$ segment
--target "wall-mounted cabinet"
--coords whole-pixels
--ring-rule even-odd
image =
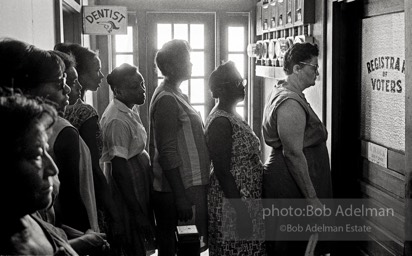
[[[295,25],[299,25],[315,23],[315,0],[294,0],[295,5],[294,6],[294,23]]]
[[[270,0],[266,1],[259,1],[256,6],[256,35],[259,36],[266,32],[275,31],[311,24],[315,22],[315,0]]]
[[[256,75],[267,77],[277,76],[279,74],[283,75],[283,71],[279,72],[272,68],[280,68],[282,71],[284,53],[295,43],[310,42],[314,43],[311,34],[311,24],[315,23],[315,0],[264,0],[258,2],[256,6],[257,9],[256,28],[257,41],[255,46],[249,47],[256,50],[248,56],[252,57],[256,57]],[[263,66],[268,68],[259,68]]]
[[[256,9],[256,35],[261,35],[263,34],[262,23],[262,3],[258,3]]]
[[[285,4],[286,4],[284,8],[285,12],[285,28],[289,28],[293,27],[294,23],[295,12],[294,7],[294,3],[293,5],[294,0],[286,0]]]

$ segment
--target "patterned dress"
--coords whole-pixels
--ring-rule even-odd
[[[93,117],[98,116],[97,112],[92,106],[85,103],[80,99],[78,99],[75,104],[67,106],[64,114],[64,118],[70,122],[73,126],[79,130],[80,130],[83,124],[89,119]],[[96,132],[96,140],[98,149],[99,157],[101,157],[102,147],[102,136],[100,126],[97,120],[97,124],[99,128]]]
[[[231,167],[230,171],[234,178],[237,186],[241,193],[243,198],[248,205],[249,213],[253,222],[253,237],[247,241],[243,240],[239,240],[236,230],[236,212],[230,205],[226,199],[212,168],[210,180],[210,186],[208,194],[209,228],[209,252],[210,256],[217,255],[265,255],[265,249],[263,240],[265,231],[263,221],[261,215],[262,211],[260,201],[262,190],[262,185],[263,165],[260,159],[260,144],[259,140],[249,126],[239,117],[221,110],[217,110],[207,118],[206,125],[206,141],[209,142],[209,127],[215,118],[220,117],[225,117],[230,121],[232,128],[232,148]]]

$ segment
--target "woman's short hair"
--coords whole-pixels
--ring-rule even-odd
[[[130,65],[130,64],[125,63],[117,67],[108,75],[106,79],[112,90],[114,93],[114,89],[122,89],[125,84],[127,84],[128,79],[137,72],[138,72],[138,68],[135,66]]]
[[[209,78],[209,82],[208,82],[211,93],[212,91],[212,96],[213,98],[217,98],[216,90],[224,83],[230,82],[234,81],[234,77],[238,76],[239,77],[240,75],[233,61],[227,61],[218,66],[211,74]]]
[[[20,157],[19,152],[26,134],[37,125],[41,125],[46,129],[52,126],[57,117],[57,113],[53,106],[46,103],[39,98],[35,97],[24,96],[20,94],[12,94],[3,89],[0,88],[0,119],[4,121],[0,127],[1,144],[0,149],[0,161],[3,165],[10,166],[15,164],[12,162]]]
[[[97,53],[93,51],[78,44],[72,43],[59,43],[55,45],[54,50],[56,50],[69,54],[69,53],[73,55],[75,59],[76,63],[76,69],[80,76],[90,71],[91,62],[95,59],[94,58],[98,57]]]
[[[303,65],[299,62],[305,62],[309,60],[314,57],[318,57],[319,55],[319,49],[317,45],[316,44],[306,43],[297,43],[293,45],[292,46],[292,47],[287,50],[284,56],[284,66],[283,68],[286,74],[288,75],[292,74],[294,65]]]
[[[0,40],[0,69],[1,87],[9,87],[18,88],[24,91],[38,87],[42,83],[61,77],[65,70],[64,62],[62,60],[54,51],[47,51],[14,39],[8,39],[4,40]]]
[[[164,44],[160,50],[156,53],[155,60],[157,66],[164,76],[167,77],[171,75],[167,69],[166,70],[166,65],[170,65],[174,66],[176,62],[177,59],[185,52],[190,51],[190,46],[188,42],[184,40],[176,39],[174,39]]]

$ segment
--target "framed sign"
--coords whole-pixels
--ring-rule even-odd
[[[83,6],[83,33],[86,34],[102,35],[123,34],[127,34],[128,17],[127,12],[127,8],[119,6]]]
[[[403,151],[405,150],[405,47],[404,35],[405,30],[403,13],[395,13],[364,19],[362,25],[362,76],[361,99],[361,133],[362,137],[368,140],[392,149]]]

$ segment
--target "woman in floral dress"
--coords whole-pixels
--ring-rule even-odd
[[[210,76],[209,85],[214,98],[218,98],[218,103],[211,112],[206,121],[206,139],[212,163],[212,170],[210,180],[210,186],[208,194],[209,222],[209,252],[211,256],[216,255],[265,255],[264,239],[264,224],[260,215],[262,211],[260,202],[262,187],[263,166],[259,157],[260,153],[260,145],[259,140],[249,126],[236,112],[236,104],[245,98],[245,82],[240,75],[233,62],[229,61],[218,67]]]

